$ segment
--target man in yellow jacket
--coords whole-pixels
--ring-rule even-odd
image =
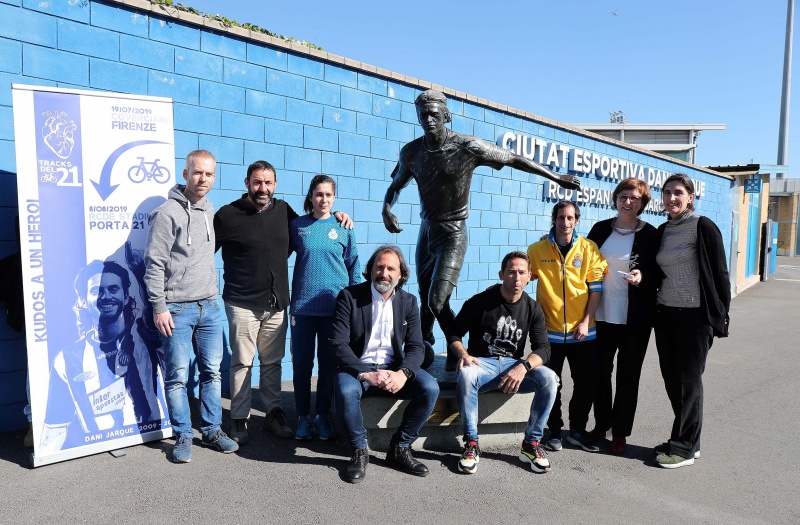
[[[552,356],[547,364],[560,378],[565,359],[568,358],[574,387],[569,406],[570,433],[566,439],[568,443],[590,452],[599,452],[599,443],[586,432],[589,413],[594,400],[599,362],[594,314],[599,304],[602,291],[602,283],[608,265],[594,241],[576,235],[575,229],[580,219],[580,210],[575,202],[561,200],[552,209],[552,228],[547,238],[533,244],[528,249],[533,277],[537,280],[537,300],[543,308]],[[553,452],[561,449],[563,421],[561,407],[561,384],[548,420],[550,435],[544,446]]]

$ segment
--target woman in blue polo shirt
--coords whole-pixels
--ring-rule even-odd
[[[312,179],[304,204],[305,215],[296,218],[290,224],[290,245],[297,254],[293,274],[290,313],[294,391],[298,420],[296,440],[311,440],[315,426],[321,439],[330,439],[334,434],[327,417],[331,402],[331,382],[332,372],[329,353],[329,332],[334,313],[337,295],[344,287],[358,283],[360,270],[354,232],[340,226],[332,214],[336,191],[336,183],[330,176],[318,175]],[[311,379],[314,363],[316,339],[318,374],[315,408],[316,417],[313,423],[310,417]]]

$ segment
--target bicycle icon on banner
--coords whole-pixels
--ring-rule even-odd
[[[40,180],[45,183],[55,183],[57,182],[57,178],[54,174],[50,173],[46,173],[40,177]]]
[[[128,174],[128,178],[135,183],[141,183],[147,180],[153,180],[160,184],[165,184],[171,179],[171,173],[167,167],[158,165],[160,159],[156,159],[152,162],[145,162],[144,157],[136,157],[140,160],[140,164],[130,167]]]

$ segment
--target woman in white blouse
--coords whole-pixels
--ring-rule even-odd
[[[654,320],[655,296],[660,273],[654,260],[660,244],[656,228],[639,218],[651,199],[649,186],[643,181],[633,177],[621,181],[612,194],[612,205],[617,211],[616,217],[596,223],[587,237],[597,244],[608,263],[609,270],[604,279],[601,303],[596,313],[597,338],[601,356],[597,394],[594,406],[595,428],[589,434],[598,441],[605,439],[608,430],[612,431],[611,451],[615,454],[625,453],[626,439],[631,434],[638,398],[639,379]],[[612,376],[615,354],[617,358],[616,391],[612,404]]]

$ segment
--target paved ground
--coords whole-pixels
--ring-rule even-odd
[[[346,450],[325,442],[277,441],[256,431],[255,441],[233,456],[194,446],[194,462],[181,466],[167,461],[172,440],[125,449],[126,455],[116,459],[108,453],[29,470],[21,433],[0,434],[0,477],[3,487],[0,502],[0,523],[140,523],[145,522],[302,523],[530,523],[718,523],[723,524],[800,523],[797,440],[800,433],[800,411],[797,392],[800,387],[800,259],[779,258],[778,274],[733,299],[730,338],[714,341],[705,376],[706,399],[702,457],[692,466],[670,471],[656,467],[651,447],[667,438],[672,416],[658,370],[656,352],[652,343],[644,367],[637,419],[626,457],[611,456],[607,449],[596,455],[571,449],[549,454],[554,470],[547,475],[535,475],[516,459],[516,445],[484,452],[477,475],[465,476],[456,471],[457,453],[421,452],[417,455],[433,468],[430,476],[419,480],[394,470],[384,462],[382,453],[373,453],[366,481],[356,486],[341,481],[340,472],[347,459]],[[255,426],[260,427],[263,412],[254,417]]]

